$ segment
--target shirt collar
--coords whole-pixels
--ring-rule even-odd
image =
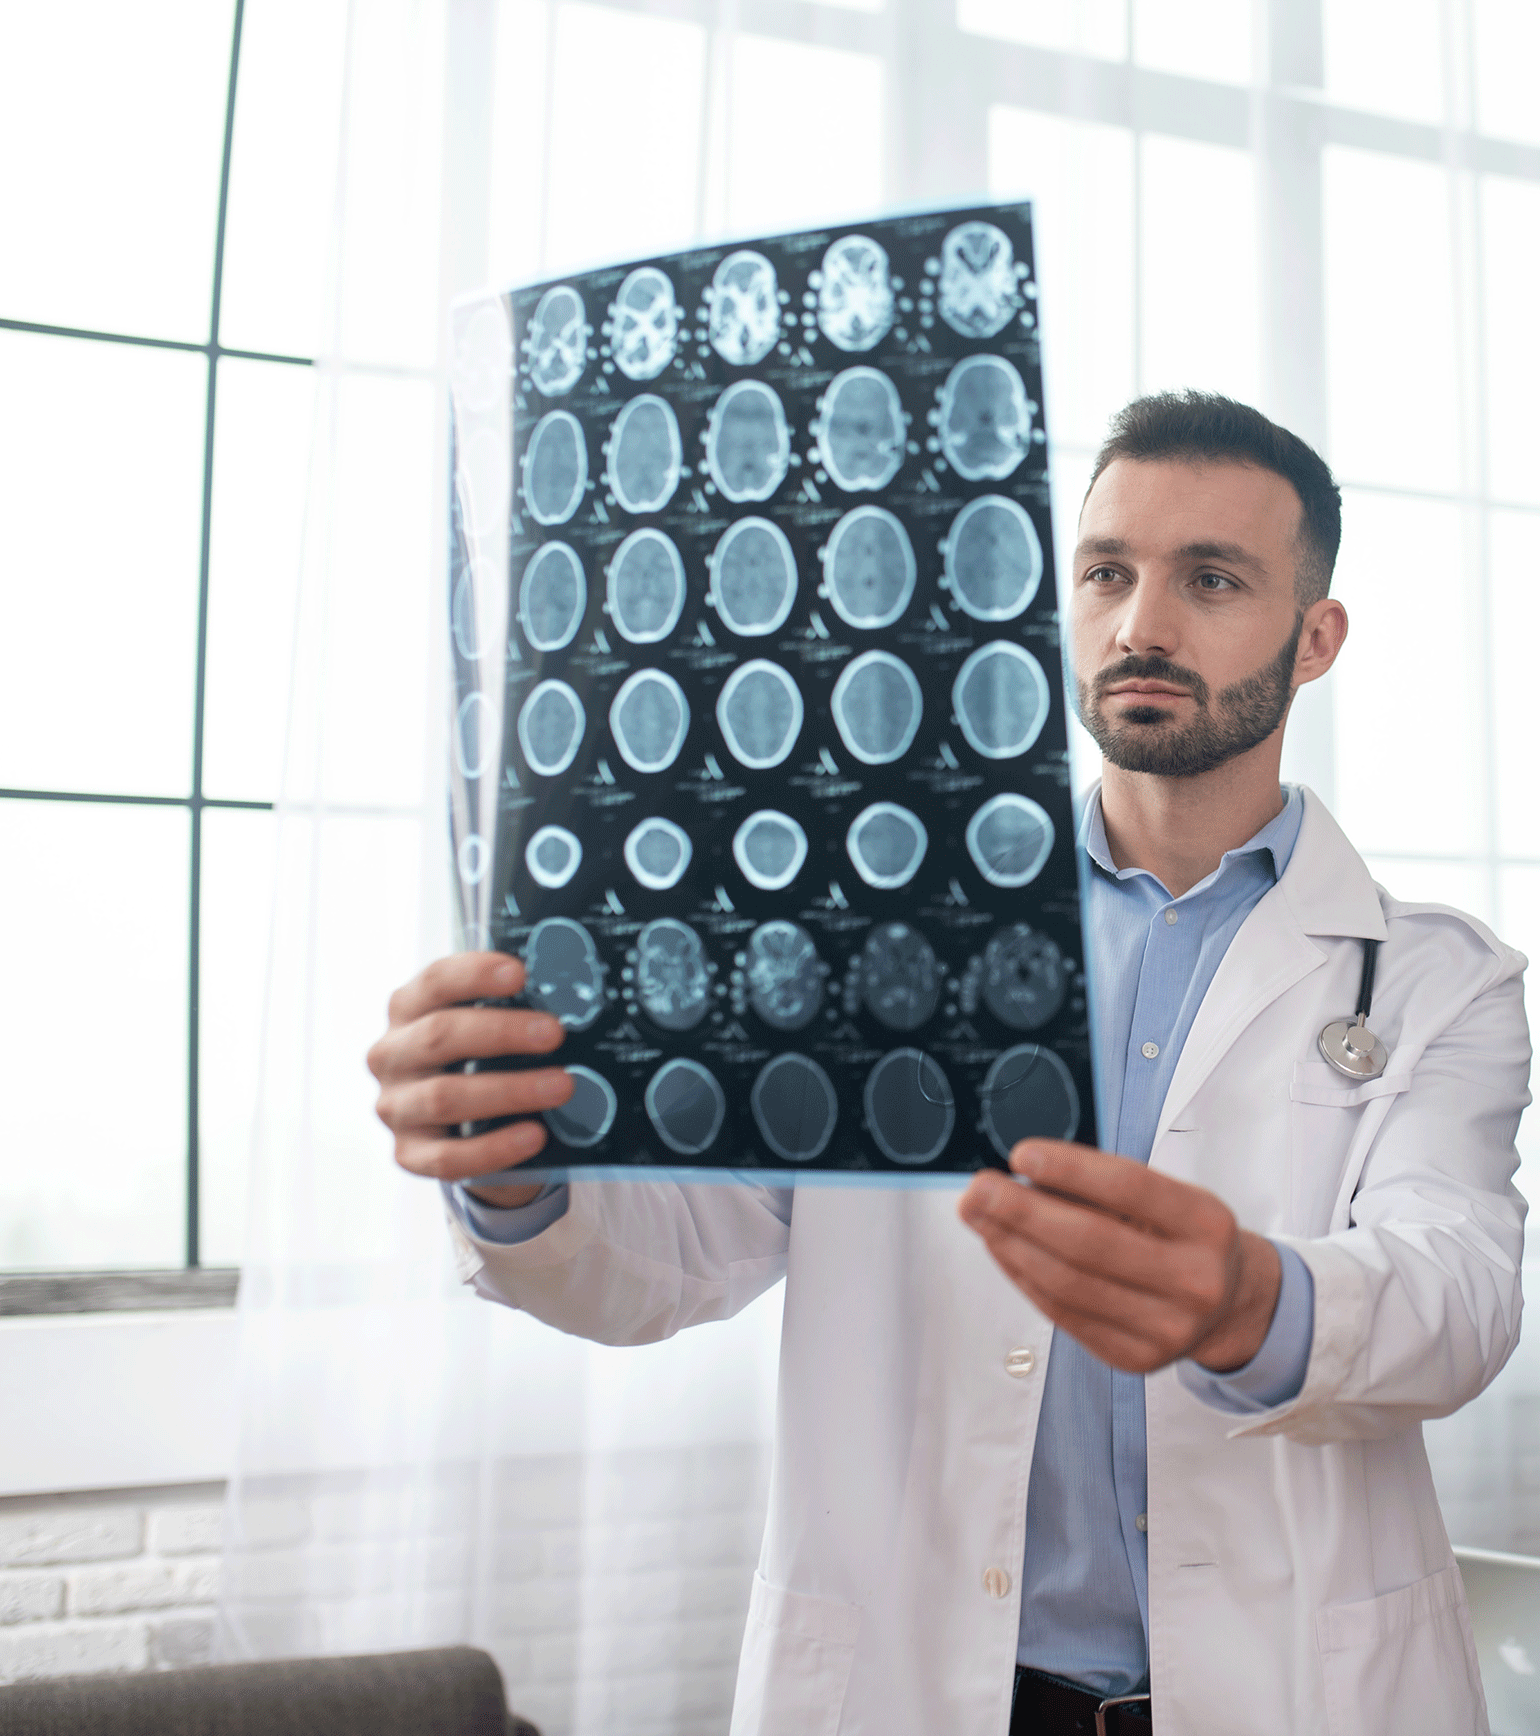
[[[1206,889],[1237,860],[1266,852],[1270,859],[1271,876],[1275,881],[1283,874],[1298,839],[1304,808],[1301,785],[1283,785],[1284,807],[1247,842],[1225,853],[1216,869],[1182,896],[1189,897]],[[1159,885],[1154,875],[1138,867],[1118,869],[1111,858],[1101,805],[1101,789],[1098,783],[1088,800],[1080,831],[1080,842],[1095,866],[1113,879],[1124,882],[1142,876]]]

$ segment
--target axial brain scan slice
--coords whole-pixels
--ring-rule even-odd
[[[686,601],[686,579],[683,561],[674,542],[660,530],[645,528],[626,536],[617,550],[607,574],[607,602],[609,614],[618,632],[631,643],[652,643],[664,639],[676,626]]]
[[[469,661],[478,661],[481,654],[480,634],[476,611],[476,597],[491,582],[483,575],[477,575],[473,567],[469,567],[461,575],[456,585],[451,613],[451,628],[456,649],[459,655]]]
[[[540,885],[554,889],[566,885],[577,871],[582,859],[581,841],[569,830],[561,826],[548,825],[539,829],[531,839],[525,853],[526,865],[530,874]]]
[[[739,666],[724,684],[716,709],[718,723],[727,746],[740,763],[752,769],[769,769],[784,761],[796,743],[804,717],[804,703],[797,682],[783,667],[759,658]]]
[[[886,487],[901,468],[905,449],[905,420],[898,392],[890,378],[872,367],[859,366],[838,374],[828,387],[814,429],[820,461],[833,481],[845,492],[872,491]]]
[[[905,1047],[886,1054],[871,1069],[864,1089],[864,1104],[869,1134],[887,1158],[899,1164],[924,1164],[935,1160],[944,1151],[956,1123],[955,1095],[941,1065],[918,1049]]]
[[[582,565],[575,551],[564,542],[543,544],[526,565],[519,587],[518,619],[530,644],[538,651],[557,651],[569,643],[578,630],[587,607],[587,587]]]
[[[785,622],[795,601],[798,579],[796,559],[789,540],[779,526],[764,518],[752,517],[735,521],[719,540],[711,558],[714,583],[711,597],[724,624],[739,636],[762,636],[775,631]]]
[[[815,1060],[794,1052],[779,1054],[763,1067],[750,1092],[750,1108],[762,1138],[774,1154],[788,1162],[808,1162],[822,1154],[833,1134],[838,1118],[838,1098],[828,1074]]]
[[[943,453],[959,475],[969,481],[999,480],[1010,476],[1020,465],[1031,445],[1031,415],[1023,380],[1012,364],[1000,356],[978,355],[966,358],[953,368],[941,392],[940,435]]]
[[[905,922],[888,922],[874,927],[861,954],[860,979],[862,1000],[873,1016],[890,1029],[908,1033],[926,1022],[936,1010],[944,980],[933,948],[918,931]]]
[[[928,839],[926,829],[917,815],[898,804],[883,802],[870,805],[854,819],[846,836],[847,854],[863,880],[874,888],[889,890],[908,884],[924,860]]]
[[[942,245],[940,262],[939,309],[942,317],[952,329],[965,338],[993,337],[1007,325],[1019,304],[1014,253],[1011,242],[1001,229],[987,222],[969,222],[950,231]]]
[[[1007,1026],[1019,1030],[1035,1030],[1057,1014],[1067,995],[1069,980],[1063,953],[1053,939],[1022,922],[1004,928],[990,939],[983,956],[983,998],[990,1011]]]
[[[972,653],[960,669],[953,686],[953,707],[966,741],[979,753],[991,759],[1015,758],[1029,749],[1039,736],[1048,715],[1051,694],[1045,672],[1033,654],[1011,641],[997,640]]]
[[[743,249],[726,257],[715,271],[710,291],[709,342],[722,359],[733,366],[748,366],[762,361],[779,341],[782,315],[776,271],[768,259],[756,252]]]
[[[1020,888],[1036,878],[1052,851],[1055,835],[1052,819],[1039,804],[1027,797],[1007,792],[989,799],[973,814],[966,829],[966,846],[979,872],[990,884],[1004,888]]]
[[[664,1063],[653,1076],[644,1093],[645,1110],[659,1138],[673,1151],[682,1155],[695,1156],[706,1152],[716,1140],[726,1114],[726,1099],[720,1083],[705,1066],[689,1058],[674,1058]]]
[[[998,1154],[1007,1160],[1015,1143],[1026,1138],[1073,1139],[1080,1122],[1080,1101],[1074,1079],[1064,1062],[1049,1049],[1033,1044],[1021,1044],[1006,1051],[993,1062],[981,1091],[984,1130]]]
[[[496,757],[499,745],[491,725],[492,709],[487,697],[474,691],[463,700],[458,710],[454,740],[454,750],[457,768],[463,777],[479,778],[489,769]]]
[[[531,516],[540,524],[548,526],[565,523],[577,509],[589,480],[587,448],[581,424],[567,411],[553,411],[535,424],[522,465],[522,490]]]
[[[630,273],[620,287],[612,312],[610,343],[614,363],[627,378],[639,382],[657,378],[673,358],[677,347],[679,320],[673,284],[662,270],[646,266]]]
[[[519,712],[517,728],[520,745],[530,769],[543,776],[557,776],[571,765],[581,745],[586,725],[584,709],[575,691],[565,682],[553,679],[539,683],[532,691]]]
[[[1032,603],[1041,581],[1044,566],[1041,544],[1031,518],[1017,502],[993,494],[970,501],[953,521],[944,549],[946,583],[961,608],[977,621],[1002,621],[1016,618]]]
[[[750,1004],[760,1019],[777,1030],[792,1031],[805,1027],[816,1015],[822,1002],[825,970],[813,940],[802,927],[784,919],[763,924],[751,933],[744,957]]]
[[[674,410],[663,398],[648,394],[629,400],[614,421],[609,440],[606,478],[617,502],[626,512],[640,514],[661,511],[674,495],[680,479],[682,460],[680,432]]]
[[[544,396],[557,396],[569,393],[582,375],[587,357],[587,343],[592,330],[587,323],[583,301],[574,289],[564,285],[547,290],[536,307],[525,344],[531,382]]]
[[[808,848],[807,836],[800,824],[785,814],[772,810],[762,810],[748,816],[735,833],[732,846],[734,858],[745,878],[760,890],[781,890],[793,881],[806,859]]]
[[[761,381],[743,380],[728,387],[713,406],[708,419],[706,437],[706,467],[713,483],[726,499],[734,503],[769,500],[785,479],[790,461],[790,434],[781,400],[773,389]]]
[[[636,939],[633,986],[642,1009],[654,1023],[672,1032],[692,1029],[707,1014],[711,996],[711,974],[706,952],[698,935],[688,925],[673,918],[661,918],[646,925]]]
[[[906,610],[915,588],[917,565],[912,543],[901,521],[886,509],[865,504],[844,515],[835,526],[822,555],[827,594],[838,615],[850,626],[864,630],[875,630],[893,624]]]
[[[573,1095],[565,1105],[544,1112],[543,1119],[556,1140],[564,1145],[581,1149],[598,1145],[609,1132],[614,1121],[618,1105],[615,1091],[608,1081],[595,1071],[579,1064],[569,1064],[564,1069],[574,1086]]]
[[[637,771],[653,773],[665,770],[676,759],[689,728],[689,705],[682,690],[672,676],[654,669],[644,669],[630,676],[619,690],[609,712],[611,732],[622,758]]]
[[[623,847],[624,859],[638,883],[650,890],[666,890],[677,884],[687,870],[693,854],[693,846],[687,833],[672,821],[659,817],[652,817],[643,821],[630,832]]]
[[[817,313],[819,329],[837,348],[849,352],[867,352],[887,333],[894,320],[894,299],[888,255],[879,243],[863,235],[850,235],[834,242],[824,255],[818,292]]]
[[[569,1030],[583,1030],[593,1023],[605,1005],[604,979],[606,972],[590,934],[581,924],[569,918],[555,917],[538,922],[530,933],[525,952],[526,980],[524,995],[529,1004],[556,1017]]]
[[[873,650],[859,656],[847,666],[834,686],[830,708],[846,749],[866,765],[888,764],[899,759],[909,749],[919,728],[924,706],[919,682],[908,665],[890,652]]]

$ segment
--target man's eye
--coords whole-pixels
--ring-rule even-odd
[[[1115,581],[1120,577],[1115,569],[1104,567],[1098,567],[1088,571],[1085,578],[1090,582],[1098,582]]]
[[[1232,588],[1232,581],[1223,575],[1212,573],[1203,573],[1198,575],[1197,582],[1199,587],[1211,591],[1219,591],[1225,589]]]

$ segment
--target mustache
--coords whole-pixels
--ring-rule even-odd
[[[1209,684],[1197,673],[1160,656],[1132,654],[1098,672],[1092,685],[1094,699],[1103,699],[1112,687],[1131,680],[1160,681],[1189,691],[1200,709],[1208,708],[1210,696]]]

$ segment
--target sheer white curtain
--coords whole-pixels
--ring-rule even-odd
[[[247,0],[253,27],[289,8],[312,35],[307,77],[339,92],[332,232],[279,853],[262,1090],[242,1299],[242,1416],[222,1631],[231,1656],[475,1640],[502,1661],[514,1703],[557,1732],[723,1730],[762,1510],[779,1300],[665,1346],[623,1351],[587,1346],[470,1299],[456,1285],[434,1191],[393,1171],[362,1062],[389,988],[449,943],[441,720],[445,309],[454,292],[709,239],[994,194],[1035,196],[1061,557],[1091,454],[1113,409],[1140,390],[1193,383],[1251,399],[1323,448],[1348,487],[1340,587],[1357,626],[1339,674],[1298,707],[1289,768],[1324,794],[1392,889],[1474,908],[1519,945],[1540,936],[1540,838],[1523,760],[1522,645],[1534,624],[1540,517],[1539,355],[1522,287],[1540,274],[1540,136],[1520,80],[1530,10],[1487,0],[1415,0],[1388,37],[1358,0],[352,0]],[[1490,1396],[1429,1433],[1457,1541],[1540,1548],[1540,1508],[1528,1469],[1540,1438],[1540,1372],[1525,1350]]]

